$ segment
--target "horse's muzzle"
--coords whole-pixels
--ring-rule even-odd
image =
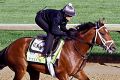
[[[112,44],[110,48],[109,46],[109,49],[106,49],[108,53],[112,54],[116,52],[116,47],[113,43],[113,46]]]

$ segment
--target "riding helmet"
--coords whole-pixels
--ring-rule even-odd
[[[75,10],[71,3],[67,4],[63,9],[63,12],[67,15],[72,17],[73,16],[77,15],[76,14]]]

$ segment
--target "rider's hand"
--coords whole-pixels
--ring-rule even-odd
[[[69,37],[73,39],[77,38],[76,37],[77,30],[76,30],[72,28],[71,28],[67,31],[68,37]]]

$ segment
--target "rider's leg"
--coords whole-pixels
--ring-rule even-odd
[[[54,37],[55,36],[50,33],[47,33],[47,37],[45,41],[45,47],[43,48],[45,48],[43,52],[44,55],[46,55],[50,54],[51,51],[53,46]]]
[[[46,55],[47,54],[49,50],[49,46],[50,46],[52,42],[50,41],[54,38],[53,37],[49,32],[49,26],[41,17],[41,15],[36,15],[35,21],[37,25],[43,29],[47,34],[47,37],[45,41],[45,48],[43,52],[43,55]]]
[[[38,26],[42,28],[45,32],[49,32],[49,27],[48,23],[45,22],[41,17],[41,15],[36,15],[35,21]]]

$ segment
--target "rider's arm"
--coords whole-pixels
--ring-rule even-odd
[[[63,22],[60,26],[60,29],[65,32],[67,32],[68,31],[66,27],[67,22]]]
[[[51,33],[57,36],[67,36],[66,32],[61,31],[58,18],[54,18],[52,22],[51,31]]]

